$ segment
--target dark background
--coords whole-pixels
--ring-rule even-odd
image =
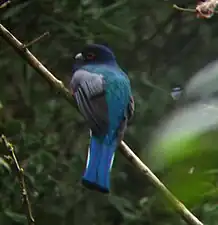
[[[86,43],[94,42],[108,44],[114,51],[120,64],[128,73],[131,80],[136,104],[136,110],[133,124],[129,127],[125,140],[137,154],[141,155],[145,151],[151,133],[163,116],[171,110],[175,104],[169,94],[172,87],[183,84],[197,71],[216,57],[218,50],[217,40],[218,36],[218,24],[216,15],[209,20],[197,19],[194,13],[182,13],[173,9],[172,4],[180,4],[184,6],[195,7],[195,1],[125,0],[116,1],[110,0],[41,0],[23,1],[13,0],[11,6],[0,10],[0,21],[21,41],[26,44],[48,30],[51,35],[31,46],[29,50],[50,70],[69,87],[73,57],[76,52]],[[17,153],[21,163],[25,170],[29,192],[37,225],[49,224],[56,225],[142,225],[178,225],[184,223],[176,213],[165,206],[166,200],[156,196],[156,191],[146,178],[130,165],[118,151],[112,172],[112,192],[108,197],[98,193],[88,191],[81,186],[80,179],[84,168],[89,138],[89,131],[81,118],[71,106],[63,99],[56,95],[43,79],[18,56],[4,41],[0,38],[0,131],[9,137],[17,147]],[[15,225],[24,223],[25,217],[21,208],[20,195],[18,183],[13,174],[4,169],[0,160],[1,175],[0,188],[0,225]],[[217,207],[213,198],[191,209],[205,224],[216,225],[218,218]]]

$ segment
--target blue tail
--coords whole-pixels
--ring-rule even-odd
[[[91,141],[89,150],[88,151],[87,163],[85,172],[83,176],[82,181],[83,185],[90,189],[99,191],[104,193],[108,193],[110,189],[110,172],[113,162],[115,151],[117,146],[117,142],[116,140],[109,145],[104,143],[105,142],[101,143],[96,137],[91,137]]]

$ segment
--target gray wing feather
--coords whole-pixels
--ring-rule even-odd
[[[84,70],[80,70],[75,72],[71,80],[71,87],[73,90],[74,94],[78,107],[80,111],[87,121],[94,135],[102,135],[106,133],[108,128],[108,110],[106,100],[105,98],[104,83],[103,77],[99,74],[91,73]]]
[[[79,88],[77,87],[81,87],[87,92],[85,93],[89,95],[87,96],[96,95],[104,91],[104,88],[103,79],[102,75],[94,73],[91,73],[85,70],[78,70],[73,74],[70,85],[74,92]]]
[[[133,96],[130,97],[130,103],[129,101],[127,112],[128,122],[132,120],[134,113],[135,109],[135,105]]]

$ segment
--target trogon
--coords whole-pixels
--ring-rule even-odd
[[[110,173],[116,149],[123,137],[128,123],[132,117],[134,112],[134,101],[129,80],[127,75],[120,67],[117,62],[114,54],[111,49],[103,45],[97,44],[86,45],[74,58],[73,73],[70,85],[73,97],[75,98],[78,108],[90,127],[90,133],[91,137],[86,166],[84,174],[82,178],[82,184],[87,188],[105,193],[110,192]]]

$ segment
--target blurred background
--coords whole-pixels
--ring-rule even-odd
[[[134,119],[125,136],[125,140],[138,155],[144,155],[147,151],[147,146],[151,134],[162,119],[174,109],[176,103],[170,95],[172,88],[178,86],[182,86],[200,69],[217,57],[218,49],[218,20],[216,15],[209,20],[197,19],[194,13],[186,13],[178,11],[172,8],[173,3],[181,6],[196,7],[196,1],[178,0],[173,1],[143,0],[34,0],[28,1],[14,0],[10,6],[0,10],[0,21],[8,29],[23,43],[27,43],[46,32],[50,32],[50,36],[46,37],[29,48],[32,53],[51,71],[69,87],[73,57],[84,44],[93,42],[106,44],[113,49],[121,66],[127,71],[131,81],[136,104],[136,110]],[[1,85],[0,100],[0,131],[6,135],[16,146],[17,154],[24,169],[33,210],[37,225],[49,224],[56,225],[104,225],[158,225],[185,224],[181,219],[172,209],[168,207],[165,199],[161,197],[145,177],[129,164],[118,151],[112,171],[112,192],[108,196],[86,190],[81,186],[80,181],[84,169],[89,139],[89,133],[88,128],[76,111],[63,99],[54,93],[49,85],[13,51],[14,50],[0,38],[0,81]],[[25,217],[21,207],[19,185],[14,175],[6,170],[4,162],[0,160],[0,224],[5,225],[25,224]],[[200,202],[192,205],[191,209],[200,220],[210,225],[217,224],[218,218],[218,199],[215,194]],[[146,163],[146,156],[142,159]],[[162,172],[157,174],[161,178]]]

